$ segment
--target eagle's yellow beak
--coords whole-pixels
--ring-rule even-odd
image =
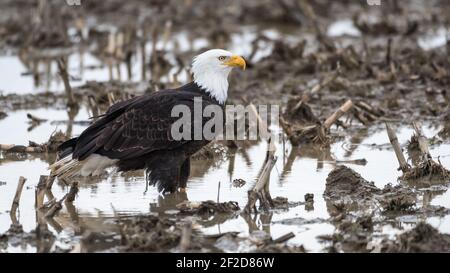
[[[229,60],[224,62],[224,66],[225,65],[233,67],[239,67],[244,70],[245,70],[246,66],[246,62],[245,61],[242,57],[237,55],[234,55],[230,57]]]

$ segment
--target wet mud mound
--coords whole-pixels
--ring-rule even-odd
[[[165,220],[161,220],[156,217],[142,217],[140,218],[132,219],[129,223],[125,224],[122,231],[122,241],[125,246],[124,249],[127,251],[155,251],[172,248],[176,246],[180,239],[181,231],[175,227],[175,223],[173,221]]]
[[[322,124],[318,117],[316,117],[311,108],[307,103],[303,101],[301,97],[295,97],[289,99],[287,106],[280,121],[281,125],[286,132],[292,144],[297,145],[304,143],[314,143],[323,144],[327,142],[326,131],[322,128]]]
[[[318,236],[319,240],[325,243],[331,244],[325,248],[325,251],[332,253],[341,252],[370,252],[368,245],[372,238],[372,234],[374,229],[374,224],[373,220],[371,216],[366,215],[366,216],[357,217],[356,219],[347,218],[342,220],[343,221],[336,222],[336,232],[331,235],[326,235]]]
[[[447,182],[450,180],[450,171],[448,170],[441,164],[432,160],[421,162],[416,166],[418,167],[413,168],[407,173],[403,177],[404,180],[414,180],[426,178],[436,181]]]
[[[326,182],[326,188],[324,193],[324,197],[333,207],[345,206],[349,209],[353,210],[357,208],[361,209],[364,207],[374,210],[380,206],[384,211],[403,211],[412,209],[416,205],[417,199],[416,193],[412,190],[402,185],[393,186],[389,184],[382,189],[375,186],[374,182],[370,182],[364,179],[360,174],[345,166],[337,166],[328,176]]]
[[[126,252],[153,252],[168,251],[178,246],[180,242],[182,234],[181,227],[177,225],[176,221],[165,218],[161,218],[150,215],[148,216],[141,216],[120,221],[119,225],[121,226],[121,234],[122,250]]]
[[[392,186],[390,183],[383,188],[382,193],[377,199],[384,211],[405,211],[412,210],[416,205],[417,200],[417,196],[415,192],[408,188],[401,185]]]
[[[305,253],[306,251],[303,245],[291,246],[286,242],[296,236],[291,232],[274,239],[266,230],[252,230],[248,237],[237,236],[237,233],[227,233],[220,235],[214,244],[217,248],[225,251],[226,252],[235,252],[264,253]]]
[[[237,202],[229,201],[230,202],[217,203],[213,201],[209,200],[198,203],[196,202],[188,202],[190,201],[183,202],[177,205],[177,209],[178,208],[182,214],[197,215],[202,217],[207,218],[216,214],[227,214],[234,213],[240,210],[240,208]]]
[[[439,231],[430,225],[426,223],[420,222],[416,227],[409,231],[397,236],[396,240],[383,243],[383,252],[419,253],[430,252],[435,253],[450,252],[450,235],[446,234],[439,233]]]
[[[375,194],[380,194],[383,192],[376,187],[374,183],[366,180],[358,173],[351,169],[345,166],[339,166],[330,172],[326,180],[326,188],[324,193],[324,197],[329,200],[340,200],[344,197],[348,197],[354,199],[365,199],[371,197]]]

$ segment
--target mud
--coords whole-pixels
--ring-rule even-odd
[[[217,203],[213,201],[204,201],[199,204],[197,203],[181,203],[176,206],[181,211],[179,212],[183,214],[198,215],[204,218],[208,218],[215,214],[234,213],[240,210],[238,203],[232,201],[223,203]]]
[[[234,180],[233,181],[233,186],[237,188],[239,188],[243,187],[246,183],[246,181],[242,179],[236,179]]]
[[[339,201],[343,197],[349,197],[354,200],[359,199],[369,198],[375,194],[381,193],[381,190],[377,188],[373,182],[369,182],[361,177],[362,176],[351,169],[345,166],[339,166],[331,172],[328,176],[326,185],[326,189],[324,193],[325,197],[331,200],[335,200]]]
[[[354,219],[356,220],[349,219],[345,219],[338,222],[336,226],[337,232],[331,235],[325,236],[320,236],[319,239],[330,244],[326,249],[326,251],[331,253],[340,252],[369,252],[368,245],[371,240],[374,227],[373,220],[371,216],[364,216]]]
[[[450,112],[449,112],[445,114],[445,115],[442,119],[443,124],[444,128],[441,129],[438,134],[441,138],[446,139],[448,140],[450,137]]]
[[[182,251],[204,252],[448,252],[448,188],[450,180],[448,153],[450,130],[449,100],[450,68],[448,32],[448,0],[418,3],[386,1],[379,7],[369,7],[362,1],[273,1],[269,0],[225,1],[222,6],[207,0],[197,1],[83,1],[81,7],[71,7],[60,1],[19,1],[7,0],[0,3],[0,59],[3,78],[0,82],[0,145],[1,192],[0,210],[0,252],[103,252],[175,252]],[[194,155],[188,193],[162,197],[151,189],[145,189],[142,172],[119,174],[110,173],[102,179],[79,181],[79,191],[73,205],[62,203],[62,210],[43,226],[35,227],[34,190],[41,175],[48,175],[46,168],[56,159],[55,148],[65,140],[78,134],[113,103],[165,88],[175,87],[191,80],[189,64],[193,56],[209,48],[226,48],[247,58],[248,70],[230,75],[230,104],[276,104],[281,106],[281,128],[274,128],[282,139],[277,143],[279,160],[271,175],[274,207],[268,211],[260,210],[249,218],[240,214],[260,169],[266,148],[262,141],[214,142]],[[384,122],[395,124],[401,150],[407,151],[409,171],[401,173],[384,128]],[[20,224],[7,217],[19,175],[31,176],[22,200]],[[424,123],[431,155],[425,161],[417,137],[412,133],[410,124],[413,120]],[[71,188],[62,181],[56,181],[52,191],[46,193],[46,201],[60,200]],[[65,87],[57,63],[65,60],[72,96]],[[328,119],[350,99],[353,105],[330,124]]]
[[[143,216],[141,217],[133,218],[129,220],[122,220],[119,224],[121,231],[121,241],[126,251],[140,252],[143,251],[153,251],[168,250],[177,246],[181,237],[181,231],[180,227],[177,227],[175,221],[168,219],[163,219],[153,216]],[[191,246],[194,248],[199,246]]]
[[[11,246],[15,247],[23,245],[28,244],[36,248],[36,251],[40,253],[45,253],[50,252],[55,242],[56,237],[53,233],[48,230],[41,230],[38,228],[30,232],[25,232],[20,224],[12,224],[8,230],[8,231],[0,235],[0,249],[6,249]],[[58,248],[54,250],[58,253]]]
[[[365,206],[380,206],[385,212],[394,211],[407,211],[413,208],[417,201],[417,194],[411,189],[400,184],[395,186],[388,184],[382,189],[377,188],[374,182],[370,182],[364,179],[360,174],[345,166],[339,166],[330,173],[327,179],[326,189],[324,193],[324,198],[334,204],[345,205],[354,208],[362,209]]]
[[[397,236],[396,240],[384,242],[382,244],[382,252],[396,253],[400,252],[405,253],[425,253],[450,252],[450,236],[446,234],[441,234],[434,228],[428,224],[421,222],[415,227],[410,231],[404,233],[398,236]]]
[[[426,178],[430,180],[430,181],[434,180],[441,181],[447,181],[450,177],[450,172],[441,164],[432,160],[427,162],[420,162],[415,168],[411,169],[408,173],[403,176],[403,179],[408,180],[412,180]]]

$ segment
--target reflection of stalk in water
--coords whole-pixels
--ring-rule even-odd
[[[262,230],[265,231],[271,238],[271,226],[273,214],[273,212],[268,212],[270,213],[261,214],[260,217],[260,221],[262,226]]]
[[[232,219],[238,217],[234,214],[230,213],[217,213],[219,214],[215,214],[212,218],[205,220],[198,220],[198,223],[205,228],[211,227],[222,224]]]
[[[288,175],[291,173],[293,164],[298,157],[303,158],[310,158],[317,159],[317,169],[321,169],[323,167],[323,163],[326,162],[334,165],[336,161],[332,158],[330,148],[326,148],[313,144],[309,144],[311,145],[307,145],[299,147],[292,147],[288,157],[287,156],[286,164],[284,164],[283,169],[281,173],[279,181],[280,185],[284,182]]]
[[[353,153],[358,147],[358,145],[362,143],[368,136],[368,132],[367,128],[364,128],[364,129],[355,134],[352,135],[350,139],[350,143],[352,144],[350,147],[350,148],[345,149],[346,151],[344,155],[345,158],[351,157]]]
[[[252,165],[252,160],[250,158],[246,149],[243,148],[238,150],[239,152],[242,156],[248,168],[249,166],[249,169]]]
[[[26,179],[25,178],[21,176],[19,179],[19,180],[16,191],[11,208],[10,212],[10,216],[12,223],[13,226],[15,226],[19,225],[19,222],[16,215],[19,206],[20,198],[22,193],[23,187],[26,181]]]
[[[53,218],[47,218],[43,217],[45,218],[47,223],[58,233],[61,233],[63,229],[63,227]]]
[[[178,210],[177,205],[183,202],[188,201],[187,194],[186,192],[177,192],[163,196],[159,196],[158,198],[158,202],[157,204],[153,203],[150,203],[150,212],[158,213],[160,215],[165,215],[167,211],[172,210]]]
[[[246,214],[242,213],[241,216],[245,221],[247,225],[249,230],[249,234],[250,234],[255,231],[259,230],[259,229],[256,223],[257,216],[256,213],[252,219],[252,214]]]
[[[367,160],[363,158],[362,159],[346,160],[339,160],[325,161],[327,162],[334,165],[335,167],[338,164],[351,164],[365,166],[367,164]]]
[[[73,226],[73,228],[75,232],[75,234],[80,234],[82,229],[82,228],[80,225],[80,220],[79,215],[75,207],[72,202],[67,202],[66,200],[65,204],[66,208]],[[58,218],[59,220],[59,217]]]
[[[232,182],[235,165],[236,149],[229,148],[229,157],[228,172],[230,185],[230,187]]]
[[[324,165],[324,160],[325,162],[327,158],[325,154],[326,153],[319,153],[318,156],[317,165],[316,170],[318,171],[322,169],[323,169]]]
[[[261,226],[261,230],[268,234],[267,235],[271,236],[271,231],[270,226],[272,222],[273,212],[270,212],[266,213],[260,214],[259,218],[259,222],[261,223],[260,227],[258,227],[258,215],[255,214],[252,218],[251,214],[241,214],[241,216],[244,220],[246,223],[248,227],[249,233],[250,234],[255,231],[259,231]]]
[[[301,157],[317,159],[317,170],[319,170],[323,168],[323,162],[329,162],[334,168],[335,164],[334,165],[335,161],[331,154],[331,151],[329,147],[324,147],[317,145],[305,145],[307,146],[299,147],[298,150],[298,156]]]
[[[19,50],[18,57],[18,58],[22,64],[26,69],[28,71],[32,70],[31,69],[31,67],[28,50],[27,48],[22,48]]]
[[[36,216],[38,223],[36,227],[36,232],[37,242],[36,240],[37,253],[49,253],[51,248],[52,247],[55,240],[53,236],[47,236],[47,235],[50,231],[48,230],[48,226],[46,222],[38,219],[42,219],[41,213],[39,211],[35,211],[37,212]]]
[[[279,184],[282,185],[288,174],[290,174],[292,169],[293,164],[297,156],[297,153],[295,148],[292,148],[285,164],[283,164],[283,169],[280,176],[279,180]]]

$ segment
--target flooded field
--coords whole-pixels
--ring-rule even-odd
[[[46,35],[25,44],[10,31],[26,32],[26,27],[12,27],[16,21],[22,22],[24,18],[14,16],[17,6],[10,0],[1,5],[9,9],[13,15],[3,15],[0,25],[0,143],[3,147],[0,151],[0,252],[104,252],[140,251],[173,252],[184,251],[203,252],[362,252],[449,251],[450,217],[450,176],[444,169],[450,169],[449,94],[450,73],[448,15],[442,11],[450,6],[444,0],[429,5],[421,1],[412,1],[399,12],[382,16],[383,8],[390,10],[396,1],[389,1],[389,7],[367,7],[362,3],[323,6],[323,1],[301,1],[300,12],[279,7],[261,18],[245,4],[239,2],[228,9],[220,8],[201,25],[201,14],[185,25],[168,20],[162,7],[161,17],[153,22],[148,17],[155,11],[143,1],[131,1],[127,4],[112,1],[124,10],[124,19],[133,17],[133,8],[141,8],[140,16],[123,23],[112,5],[88,3],[83,8],[61,7],[61,14],[71,14],[66,31],[67,44],[47,45]],[[230,75],[229,105],[246,102],[281,105],[283,120],[282,127],[271,127],[272,132],[280,136],[276,145],[276,163],[270,174],[270,196],[282,204],[250,215],[242,213],[248,201],[248,192],[252,190],[265,163],[267,144],[265,140],[236,142],[234,147],[223,141],[214,141],[207,156],[198,156],[192,162],[186,193],[160,194],[155,187],[147,187],[144,171],[120,172],[108,168],[108,174],[100,177],[78,179],[78,190],[74,202],[63,202],[62,209],[53,217],[47,218],[48,234],[42,235],[37,227],[42,224],[36,193],[41,176],[50,174],[49,167],[56,159],[55,151],[11,151],[11,146],[49,147],[49,138],[60,130],[67,138],[77,136],[92,123],[92,116],[103,112],[113,103],[146,93],[181,85],[190,81],[189,60],[201,51],[220,46],[247,59],[248,70]],[[400,236],[413,236],[422,225],[443,243],[435,248],[426,249],[404,248]],[[78,107],[67,107],[66,88],[57,63],[63,57]],[[394,129],[401,149],[406,157],[408,170],[401,169],[386,129],[386,122]],[[45,196],[45,202],[62,199],[70,190],[70,186],[57,179]],[[361,180],[348,187],[334,184],[333,172],[348,172]],[[10,213],[20,176],[26,179],[15,218]],[[329,117],[349,99],[354,107],[326,128]],[[433,178],[434,172],[417,175],[413,171],[421,168],[422,160],[443,170],[441,176]],[[186,222],[192,228],[195,245],[183,250],[179,242],[184,236]],[[416,154],[421,144],[411,136],[424,137],[429,148],[429,159]],[[231,21],[223,20],[214,30],[213,26],[217,15],[233,14]],[[308,130],[315,127],[325,129],[310,138]],[[417,134],[412,122],[419,122],[424,135]],[[218,207],[236,206],[240,208],[221,211]],[[313,8],[314,16],[307,12],[304,3]],[[262,12],[268,8],[250,1]],[[200,1],[206,12],[214,8]],[[209,207],[206,214],[195,209]],[[154,248],[149,247],[145,240],[156,243]],[[243,12],[249,16],[241,25]],[[283,1],[288,7],[295,1]],[[171,3],[172,10],[182,9]],[[36,3],[26,8],[36,10]],[[189,16],[178,10],[181,18]]]
[[[314,194],[314,206],[310,208],[300,205],[284,210],[277,210],[271,213],[271,222],[266,223],[259,217],[251,227],[239,214],[221,220],[213,219],[199,223],[198,229],[205,234],[217,234],[229,232],[239,232],[240,236],[246,236],[256,228],[270,231],[270,235],[276,238],[292,231],[296,236],[288,242],[294,245],[303,245],[307,251],[321,252],[327,245],[317,241],[317,236],[331,234],[335,231],[336,227],[328,221],[330,217],[326,202],[322,196],[325,189],[327,175],[337,165],[347,165],[381,188],[389,183],[396,184],[401,173],[391,166],[396,166],[397,162],[384,129],[375,126],[369,129],[360,128],[350,137],[346,137],[332,145],[329,151],[318,151],[311,147],[293,147],[288,143],[278,142],[278,160],[272,175],[270,190],[273,196],[282,196],[293,202],[302,202],[306,193]],[[169,216],[177,211],[176,205],[186,200],[193,202],[215,199],[220,182],[219,202],[234,201],[238,202],[240,207],[244,207],[247,201],[247,191],[251,189],[266,154],[266,145],[263,141],[250,147],[228,152],[226,158],[217,162],[194,161],[187,194],[183,196],[161,196],[154,187],[146,191],[143,173],[123,174],[114,174],[107,178],[95,181],[85,181],[80,184],[78,196],[71,209],[63,208],[56,220],[61,222],[59,226],[50,228],[61,241],[59,246],[63,249],[72,249],[81,239],[80,229],[90,229],[104,232],[119,215],[124,216],[152,213]],[[36,228],[36,216],[34,210],[34,201],[35,191],[40,175],[48,173],[48,164],[54,159],[52,155],[2,155],[0,167],[0,181],[7,182],[1,186],[2,198],[0,204],[0,232],[5,232],[10,228],[11,222],[9,212],[19,176],[24,175],[28,178],[19,209],[19,220],[25,231],[30,232]],[[8,117],[0,121],[0,127],[4,132],[14,124],[15,131],[0,138],[0,143],[25,143],[30,140],[40,143],[45,142],[49,132],[57,129],[65,131],[67,126],[55,125],[50,121],[29,132],[26,114],[30,113],[37,116],[50,116],[56,120],[67,120],[67,114],[64,110],[50,109],[11,111]],[[450,216],[440,217],[430,217],[415,215],[410,217],[396,217],[393,222],[379,227],[379,237],[387,235],[391,236],[410,229],[420,220],[425,220],[442,232],[450,232]],[[423,191],[417,206],[446,206],[450,201],[450,196],[445,186],[430,196],[428,192]],[[432,146],[431,152],[435,158],[439,158],[444,166],[450,166],[450,143]],[[7,246],[6,251],[35,252],[36,248],[18,241]],[[400,125],[397,130],[400,143],[406,144],[414,130],[408,126]],[[55,196],[62,196],[68,192],[68,187],[63,185],[55,185],[52,191]],[[434,136],[439,131],[440,126],[425,126],[426,136]],[[74,119],[80,121],[88,120],[89,115],[85,108]],[[238,188],[232,183],[236,179],[242,179],[248,183]],[[75,135],[81,133],[85,126],[75,126],[72,130]],[[365,164],[344,163],[356,159],[365,159]],[[226,251],[242,251],[239,249],[230,249]]]

